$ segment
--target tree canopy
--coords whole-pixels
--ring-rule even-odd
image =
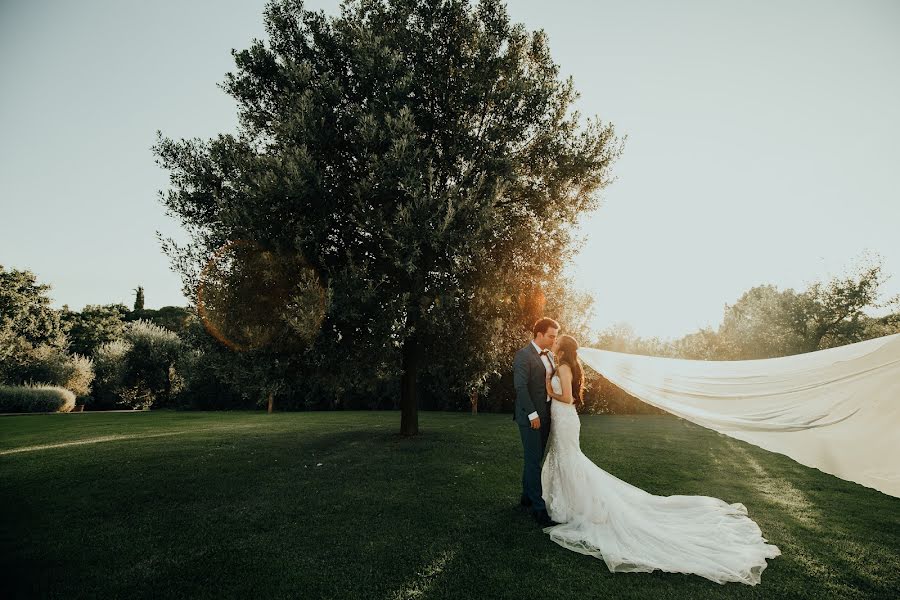
[[[34,349],[41,346],[46,346],[53,349],[63,349],[67,342],[64,328],[58,312],[50,306],[49,285],[38,284],[35,274],[26,270],[6,269],[0,264],[0,381],[5,380]]]
[[[209,140],[171,140],[160,135],[155,150],[161,165],[170,171],[171,187],[161,199],[193,236],[185,247],[166,241],[165,248],[184,277],[186,294],[195,297],[204,267],[221,247],[246,239],[290,261],[298,257],[312,268],[329,295],[326,315],[305,366],[325,369],[345,383],[401,375],[401,432],[417,433],[416,400],[420,371],[463,353],[478,357],[460,375],[467,385],[495,367],[508,338],[524,339],[529,301],[554,279],[574,245],[570,231],[580,215],[598,206],[597,192],[610,183],[610,168],[622,149],[611,125],[594,118],[584,123],[570,106],[578,96],[571,78],[560,82],[544,31],[529,32],[520,24],[512,24],[500,1],[378,1],[344,2],[338,17],[305,10],[301,1],[271,1],[264,14],[268,41],[255,40],[249,49],[233,52],[237,72],[228,74],[223,88],[238,101],[239,131]],[[293,302],[279,312],[287,322],[307,308]],[[294,354],[277,360],[300,360]]]
[[[887,279],[883,266],[883,259],[876,255],[864,255],[841,274],[810,282],[805,289],[798,291],[791,288],[782,290],[771,284],[761,284],[748,289],[732,304],[725,304],[722,322],[718,329],[704,328],[673,341],[667,341],[656,338],[639,338],[627,324],[610,327],[596,338],[595,347],[615,351],[698,360],[748,360],[780,357],[830,348],[900,332],[900,295],[884,298],[882,288]],[[888,308],[886,314],[874,316],[869,313]]]

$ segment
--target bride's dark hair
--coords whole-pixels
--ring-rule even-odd
[[[561,335],[559,338],[559,353],[561,357],[558,361],[554,374],[558,372],[560,364],[567,364],[571,368],[573,375],[572,387],[573,401],[577,404],[583,404],[584,373],[580,359],[578,357],[578,342],[572,337],[568,335]]]

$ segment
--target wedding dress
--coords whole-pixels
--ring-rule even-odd
[[[696,574],[718,583],[737,582],[754,585],[759,583],[768,559],[782,554],[775,545],[767,544],[757,524],[747,516],[747,509],[740,503],[729,504],[714,497],[680,495],[656,496],[623,481],[600,468],[581,452],[579,443],[580,421],[574,405],[552,399],[551,404],[551,426],[546,457],[541,472],[543,494],[549,516],[560,524],[542,529],[558,544],[573,551],[603,559],[611,572],[648,572],[658,569],[663,571]],[[558,376],[554,376],[550,383],[557,395],[562,393]]]

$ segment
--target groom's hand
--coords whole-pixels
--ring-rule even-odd
[[[540,419],[541,418],[537,417],[535,419],[531,420],[530,424],[532,429],[540,429]]]

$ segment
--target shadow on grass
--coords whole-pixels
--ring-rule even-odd
[[[115,441],[0,457],[0,499],[10,511],[2,529],[2,561],[9,575],[1,582],[9,596],[201,598],[245,597],[374,598],[694,598],[827,597],[837,592],[856,598],[889,590],[897,575],[885,574],[892,558],[884,553],[897,546],[896,533],[873,532],[873,525],[896,529],[896,498],[880,504],[858,486],[833,485],[833,479],[818,473],[744,444],[734,453],[720,435],[670,418],[612,419],[592,416],[583,420],[582,448],[598,465],[628,482],[658,494],[699,493],[745,503],[767,537],[785,552],[766,569],[761,586],[719,585],[695,576],[663,573],[611,575],[602,561],[565,550],[552,543],[528,515],[515,507],[521,475],[521,447],[514,424],[505,416],[422,414],[422,436],[405,440],[396,433],[396,414],[290,415],[264,421],[264,427],[240,429],[241,418],[226,418],[234,426],[176,436]],[[783,479],[802,495],[804,519],[780,494]],[[871,569],[852,558],[868,536],[878,541],[862,554],[866,563],[880,559],[885,569]],[[875,519],[857,502],[877,503]]]
[[[455,522],[471,523],[465,484],[456,481],[465,467],[454,463],[453,454],[461,450],[451,433],[436,430],[408,440],[388,430],[356,428],[350,431],[248,431],[223,439],[214,432],[197,432],[172,438],[140,438],[5,457],[3,506],[15,507],[16,518],[6,526],[3,557],[11,575],[3,584],[14,595],[28,596],[47,591],[71,597],[102,595],[196,597],[216,589],[216,595],[304,595],[330,597],[409,594],[430,584],[451,562],[461,543]]]

